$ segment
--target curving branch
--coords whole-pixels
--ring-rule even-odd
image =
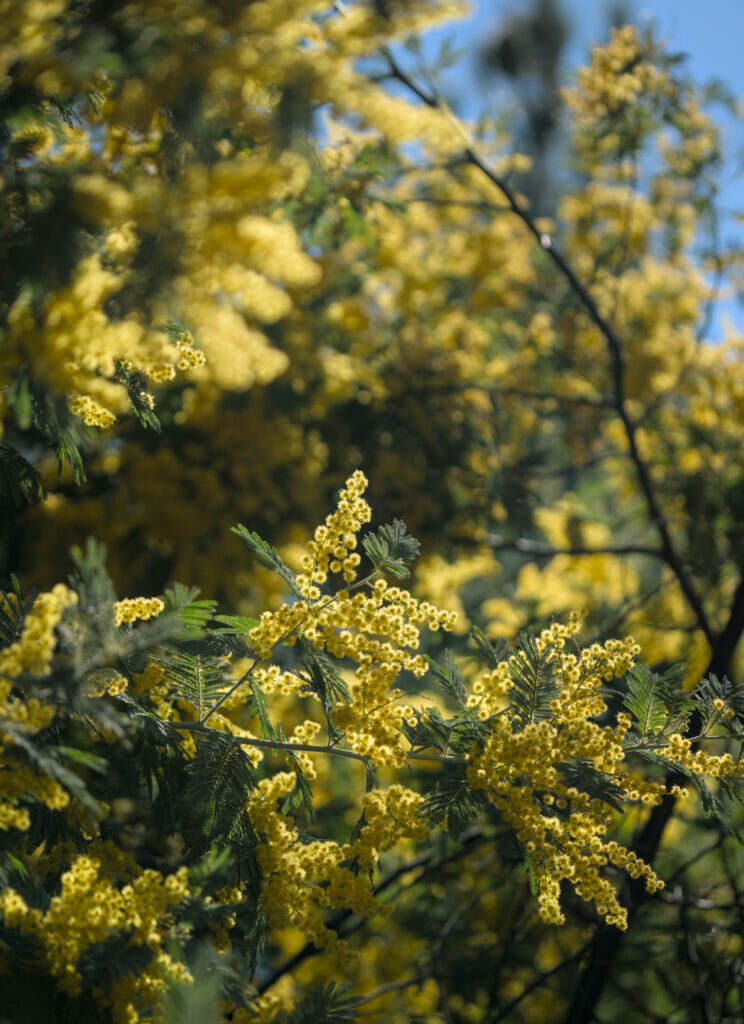
[[[594,1010],[602,993],[610,967],[619,949],[624,933],[600,923],[592,942],[588,961],[576,987],[574,998],[565,1019],[566,1024],[590,1024],[595,1019]],[[726,625],[713,643],[711,656],[705,674],[725,675],[729,670],[732,657],[744,631],[744,575],[742,575],[736,590]],[[658,852],[665,829],[674,811],[676,799],[668,793],[659,805],[653,808],[646,823],[638,834],[633,844],[633,851],[646,862],[653,863]],[[637,879],[628,879],[624,887],[624,903],[628,911],[629,926],[641,907],[649,897],[642,882]],[[687,737],[698,735],[702,723],[698,712],[691,715],[687,731]],[[671,771],[664,780],[669,791],[673,785],[684,785],[685,779],[683,775]]]
[[[699,628],[708,642],[711,653],[707,674],[723,675],[728,671],[733,654],[744,631],[744,575],[740,580],[723,630],[717,635],[706,613],[696,586],[672,538],[669,526],[656,493],[649,469],[639,449],[636,424],[628,411],[625,384],[625,358],[621,340],[610,322],[603,316],[590,292],[550,236],[541,231],[522,202],[504,179],[495,173],[466,141],[462,153],[463,162],[478,169],[502,194],[510,207],[552,262],[604,339],[610,363],[612,406],[622,425],[630,457],[650,521],[658,536],[661,547],[653,553],[662,558],[674,575]],[[591,945],[588,962],[577,984],[573,1000],[565,1019],[567,1024],[589,1024],[596,1019],[595,1010],[624,934],[606,925],[599,925]],[[653,809],[632,847],[646,862],[653,863],[676,802],[671,795]],[[438,96],[425,90],[403,71],[391,53],[384,49],[392,80],[397,80],[431,108],[446,110]],[[624,899],[630,923],[648,896],[640,879],[627,879],[624,888]],[[685,780],[672,772],[666,779],[668,787]],[[693,736],[700,730],[693,714],[688,733]]]
[[[628,411],[625,387],[625,361],[621,340],[608,320],[603,316],[590,292],[577,275],[550,235],[541,231],[523,203],[504,178],[495,173],[469,144],[465,144],[462,153],[463,162],[478,169],[504,196],[511,210],[524,225],[553,263],[605,340],[610,362],[614,409],[622,424],[628,447],[628,454],[633,465],[646,505],[650,521],[659,536],[662,556],[676,577],[698,625],[712,649],[716,637],[694,583],[672,539],[668,524],[656,494],[648,467],[639,449],[635,424]],[[383,49],[383,53],[388,63],[391,77],[405,86],[430,108],[443,111],[447,109],[436,94],[424,90],[402,69],[388,49]]]

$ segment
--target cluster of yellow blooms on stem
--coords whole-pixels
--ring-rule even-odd
[[[510,663],[504,662],[476,682],[469,702],[493,728],[481,748],[469,758],[468,776],[474,788],[484,790],[514,829],[530,856],[540,890],[539,899],[541,914],[548,922],[561,923],[563,919],[558,900],[561,879],[569,879],[581,897],[592,900],[608,922],[626,928],[626,913],[619,903],[613,885],[598,873],[608,862],[628,870],[633,877],[644,876],[650,893],[663,886],[651,868],[618,844],[604,839],[614,817],[608,806],[562,781],[557,766],[579,760],[608,775],[624,799],[641,799],[645,805],[659,802],[665,791],[664,785],[644,782],[627,770],[622,742],[631,723],[630,715],[619,713],[615,726],[599,726],[595,720],[607,710],[600,689],[603,683],[627,673],[640,649],[632,640],[594,644],[577,655],[566,650],[567,641],[575,637],[581,623],[576,615],[568,625],[555,625],[543,631],[537,639],[537,649],[552,656],[558,694],[550,703],[550,717],[518,727],[506,716],[500,715],[511,683]]]
[[[143,870],[118,889],[102,871],[100,862],[95,856],[79,855],[62,875],[59,895],[53,897],[46,911],[30,908],[15,890],[8,888],[0,896],[0,905],[7,925],[18,927],[22,935],[34,935],[41,941],[50,971],[61,989],[71,995],[78,994],[81,980],[77,967],[79,957],[87,948],[110,937],[112,931],[125,930],[130,933],[132,946],[148,946],[154,955],[150,965],[135,975],[125,975],[114,983],[109,996],[99,1000],[102,1006],[110,1008],[113,1020],[119,1024],[136,1024],[140,1019],[136,1004],[150,1004],[167,983],[190,977],[183,965],[175,962],[163,948],[169,921],[169,908],[181,902],[188,894],[187,868],[183,867],[165,879],[158,871]]]
[[[160,614],[164,608],[164,602],[158,597],[149,598],[139,597],[124,599],[114,603],[114,621],[116,626],[140,620],[146,620]]]
[[[299,295],[318,284],[322,269],[305,250],[291,222],[274,204],[302,195],[311,173],[308,161],[276,142],[275,110],[282,91],[301,83],[309,105],[333,104],[339,114],[349,111],[400,143],[422,136],[446,138],[449,132],[441,114],[394,97],[356,68],[357,61],[384,43],[466,11],[466,5],[448,0],[417,0],[385,17],[362,5],[339,6],[314,0],[238,5],[132,3],[111,12],[96,44],[101,46],[100,64],[117,65],[121,54],[105,52],[108,38],[130,39],[138,61],[117,74],[90,60],[75,60],[76,48],[87,35],[86,13],[68,0],[39,0],[21,4],[0,2],[0,96],[11,86],[31,92],[48,118],[12,130],[16,141],[23,135],[37,167],[70,172],[70,209],[87,233],[87,246],[68,282],[50,290],[41,304],[23,290],[11,305],[7,340],[9,367],[29,358],[35,370],[87,425],[106,429],[127,406],[127,395],[114,378],[116,362],[130,362],[154,384],[169,382],[181,371],[211,394],[269,383],[288,368],[288,355],[272,344],[263,327],[289,315]],[[219,160],[199,159],[184,144],[177,172],[169,154],[170,109],[203,98],[200,114]],[[137,282],[137,260],[155,229],[163,242],[144,289]],[[194,330],[199,347],[174,344],[160,325],[174,316]],[[75,105],[76,124],[58,124],[53,99],[95,96],[95,102]],[[105,311],[105,303],[132,285],[146,293],[118,315]],[[224,136],[211,123],[227,114],[233,130]],[[173,266],[159,281],[160,261]],[[148,405],[155,398],[145,389],[140,396]],[[11,220],[19,212],[9,203]]]
[[[356,594],[345,588],[328,598],[319,588],[327,582],[329,571],[342,572],[346,583],[354,584],[360,556],[354,552],[357,530],[371,518],[371,510],[362,496],[368,482],[360,470],[350,477],[341,493],[337,510],[316,531],[302,562],[303,573],[297,577],[298,589],[305,597],[271,612],[264,612],[258,625],[249,634],[251,644],[261,658],[269,658],[277,644],[293,645],[299,637],[339,659],[348,659],[356,665],[355,677],[350,687],[351,703],[333,709],[333,723],[342,731],[351,750],[379,764],[401,766],[405,761],[405,749],[400,727],[412,714],[411,707],[400,703],[401,691],[393,685],[403,668],[420,677],[428,670],[426,660],[415,652],[419,645],[419,625],[425,623],[433,630],[454,625],[455,615],[413,598],[409,593],[374,575],[356,583]]]
[[[20,797],[31,797],[46,804],[51,809],[61,809],[69,803],[68,794],[57,781],[39,772],[13,753],[10,727],[19,728],[30,737],[47,727],[54,717],[54,708],[35,697],[24,699],[13,693],[14,681],[25,674],[43,677],[50,673],[56,646],[55,631],[66,610],[75,606],[78,594],[59,583],[50,592],[40,594],[26,616],[19,638],[0,652],[0,756],[3,762],[2,785],[0,792],[0,831],[12,828],[27,829],[30,824],[28,809],[16,805]],[[12,595],[2,595],[3,602],[12,610],[16,597]]]
[[[631,770],[626,759],[643,741],[627,742],[632,716],[622,711],[608,725],[604,686],[631,670],[641,649],[631,638],[579,647],[580,615],[543,630],[534,640],[535,666],[519,651],[474,675],[462,706],[463,719],[479,726],[458,753],[412,746],[402,726],[424,722],[430,708],[411,708],[394,682],[403,668],[423,677],[429,665],[419,651],[421,626],[452,628],[455,617],[388,583],[377,570],[358,580],[358,534],[371,517],[364,474],[357,470],[346,483],[336,507],[310,539],[295,581],[297,599],[265,614],[248,634],[256,658],[211,711],[189,722],[168,698],[168,677],[153,663],[137,680],[150,692],[156,713],[191,735],[215,729],[232,733],[241,745],[290,757],[291,770],[268,770],[242,804],[258,839],[257,857],[263,880],[262,902],[272,929],[294,928],[307,940],[347,964],[352,949],[327,926],[327,911],[345,909],[360,916],[378,911],[371,876],[384,852],[430,837],[435,826],[422,793],[397,781],[374,785],[360,797],[360,822],[347,842],[303,836],[285,801],[296,790],[298,769],[316,778],[313,756],[343,757],[364,764],[367,782],[377,767],[397,770],[421,760],[458,765],[475,791],[483,792],[514,831],[527,854],[538,889],[539,912],[546,923],[563,923],[559,886],[564,879],[609,923],[625,929],[626,915],[606,868],[618,868],[643,881],[651,894],[664,885],[649,864],[608,836],[615,817],[610,805],[567,777],[566,767],[579,764],[605,782],[612,800],[642,808],[658,804],[667,789]],[[66,870],[47,910],[30,907],[15,889],[6,887],[0,899],[5,925],[40,939],[49,969],[63,991],[73,995],[81,988],[80,953],[122,929],[131,933],[131,944],[148,946],[154,956],[146,968],[122,977],[95,997],[117,1023],[136,1024],[139,1006],[152,1006],[168,981],[190,979],[189,971],[165,952],[174,907],[189,894],[185,867],[168,877],[140,867],[121,850],[109,851],[90,831],[84,853],[62,847],[37,855],[37,867],[47,860]],[[290,731],[259,739],[239,722],[251,685],[261,685],[287,709],[284,699],[309,696],[302,675],[272,663],[279,646],[292,647],[298,639],[355,669],[346,700],[339,697],[322,708],[335,730],[324,745],[316,742],[322,723],[307,717]],[[0,654],[2,674],[0,736],[3,722],[36,733],[54,718],[53,708],[11,694],[11,684],[25,674],[42,679],[51,671],[62,614],[74,612],[77,594],[60,585],[35,600],[16,640]],[[58,782],[15,762],[8,731],[0,828],[29,829],[29,812],[16,806],[19,797],[64,810],[70,797]],[[702,752],[679,733],[661,734],[648,745],[691,773],[733,778],[740,770],[731,755]],[[88,696],[117,696],[129,683],[121,671],[97,667],[86,676]],[[160,614],[161,599],[139,597],[114,603],[116,626]],[[522,703],[515,697],[515,679],[525,679],[538,663],[550,683],[545,700]],[[235,918],[229,913],[212,932],[215,948],[227,951]],[[717,718],[731,718],[732,708],[719,696],[713,704]],[[242,893],[229,886],[217,901],[240,903]],[[329,578],[333,572],[344,579],[335,591]]]

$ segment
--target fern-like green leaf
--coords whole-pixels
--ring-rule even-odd
[[[460,710],[465,710],[467,705],[467,696],[461,672],[457,665],[452,651],[448,648],[445,652],[446,666],[442,667],[430,657],[425,657],[439,684],[444,692],[454,700]]]
[[[170,588],[166,589],[164,594],[165,614],[170,613],[178,616],[183,628],[176,638],[189,641],[204,635],[208,623],[213,618],[217,603],[212,600],[197,600],[200,590],[196,587],[187,587],[180,583],[176,583]]]
[[[77,963],[77,969],[83,979],[94,978],[96,986],[107,987],[119,979],[128,976],[135,977],[142,973],[154,958],[153,950],[145,944],[131,944],[131,933],[119,932],[103,940],[87,946],[81,954]]]
[[[10,581],[13,595],[0,592],[0,646],[5,647],[10,645],[18,640],[21,634],[25,618],[33,605],[36,596],[36,592],[31,593],[27,598],[23,597],[18,580],[15,576],[11,574]]]
[[[367,534],[363,539],[362,544],[365,552],[376,569],[396,579],[405,579],[411,573],[407,567],[419,554],[420,546],[419,541],[407,534],[405,523],[398,519],[394,519],[393,523],[380,526],[377,531]]]
[[[696,774],[690,774],[690,782],[699,794],[705,815],[709,819],[713,818],[722,824],[729,834],[741,844],[744,844],[744,836],[740,828],[734,823],[728,810],[723,802],[708,784],[704,778]],[[721,790],[729,799],[741,804],[744,797],[744,780],[740,780],[738,787],[730,784],[727,789]]]
[[[556,768],[560,771],[564,782],[568,787],[574,787],[581,792],[586,793],[592,798],[598,799],[609,806],[618,811],[622,810],[623,789],[617,785],[609,775],[600,771],[590,763],[575,759],[569,762],[556,764]],[[550,807],[551,813],[555,813],[555,807]]]
[[[249,685],[253,699],[249,713],[257,715],[259,719],[262,731],[263,737],[267,739],[277,739],[278,735],[270,719],[268,711],[268,702],[265,695],[259,686],[250,679]]]
[[[97,814],[103,813],[101,806],[90,794],[82,778],[68,768],[64,763],[65,759],[73,761],[77,759],[58,746],[41,742],[36,738],[28,737],[18,723],[6,721],[3,725],[3,730],[13,743],[13,752],[14,756],[27,762],[43,774],[55,779],[87,808]],[[106,769],[106,762],[92,755],[86,765],[93,770],[101,772]]]
[[[254,628],[259,624],[259,620],[251,617],[236,615],[216,615],[213,619],[225,627],[220,632],[232,635],[245,636]]]
[[[345,995],[342,987],[338,987],[336,982],[328,982],[324,987],[311,990],[290,1013],[284,1013],[274,1019],[280,1024],[356,1024],[357,1018],[354,1011],[359,1004],[359,1000]]]
[[[2,442],[0,446],[0,495],[10,500],[17,506],[34,503],[45,498],[46,494],[42,482],[41,476],[37,469],[12,446]]]
[[[258,557],[260,563],[274,572],[284,580],[296,596],[301,598],[303,596],[297,585],[293,571],[285,564],[274,547],[262,539],[258,533],[249,531],[241,524],[230,529],[239,536]]]
[[[241,745],[229,734],[210,730],[205,733],[195,733],[197,753],[185,768],[189,781],[188,791],[184,796],[191,808],[199,808],[201,834],[212,842],[216,833],[228,836],[235,819],[243,811],[247,795],[254,787],[252,767]]]
[[[135,369],[130,369],[118,362],[113,379],[116,383],[122,384],[125,388],[133,410],[140,423],[160,433],[161,426],[160,421],[153,409],[151,404],[152,400],[148,391],[148,384],[146,376]]]
[[[494,669],[509,656],[510,652],[508,641],[501,637],[494,646],[487,639],[483,633],[478,627],[474,627],[469,635],[475,643],[479,651],[481,657],[489,669]]]
[[[294,789],[284,800],[282,806],[282,813],[287,813],[290,807],[298,807],[302,806],[307,820],[311,821],[315,820],[315,812],[313,802],[312,789],[308,780],[303,771],[299,760],[293,751],[284,749],[284,753],[289,759],[295,772],[296,781]],[[286,743],[287,739],[283,728],[280,723],[278,730],[279,741]]]
[[[446,820],[448,831],[455,838],[459,837],[488,805],[488,800],[482,791],[474,790],[468,781],[465,765],[447,764],[433,786],[428,789],[420,813],[432,827]]]
[[[157,659],[165,671],[164,679],[169,683],[173,696],[192,705],[198,721],[202,721],[205,716],[217,703],[224,694],[230,684],[227,672],[229,664],[225,659],[180,651]]]
[[[740,740],[744,740],[744,685],[731,682],[727,677],[720,679],[714,675],[710,675],[699,684],[694,693],[694,705],[700,713],[705,727],[712,718],[731,735]],[[721,699],[727,708],[734,712],[734,717],[730,719],[717,708],[715,703]]]
[[[624,699],[624,704],[635,720],[637,730],[642,741],[660,734],[668,720],[667,708],[664,702],[660,677],[643,664],[635,667],[628,674],[628,692]]]
[[[518,648],[509,660],[509,665],[512,684],[508,692],[513,716],[520,727],[546,719],[552,714],[550,703],[560,693],[555,671],[555,651],[549,646],[539,652],[533,633],[525,631],[518,636]]]

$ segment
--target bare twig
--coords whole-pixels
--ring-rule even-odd
[[[648,546],[633,544],[598,547],[593,547],[578,545],[560,548],[527,538],[518,538],[512,541],[497,534],[485,534],[484,543],[493,550],[511,550],[529,554],[535,557],[546,557],[550,558],[562,555],[578,556],[611,555],[623,556],[637,554],[658,558],[663,557],[660,549]]]
[[[369,756],[349,749],[332,745],[311,744],[260,738],[239,736],[229,733],[232,739],[239,744],[263,749],[313,753],[337,756],[357,760],[367,764],[370,760]],[[422,751],[410,751],[406,753],[406,760],[415,761],[463,764],[464,760],[453,755],[441,754],[435,752],[429,753]],[[213,734],[216,730],[199,722],[180,722],[175,721],[167,723],[177,730]]]

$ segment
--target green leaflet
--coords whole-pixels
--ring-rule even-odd
[[[509,665],[512,684],[508,692],[515,721],[522,727],[533,722],[538,722],[547,718],[552,714],[550,704],[560,691],[555,672],[555,653],[551,646],[546,647],[542,652],[538,650],[534,635],[529,631],[523,631],[518,637],[518,648],[510,658]]]
[[[258,557],[260,563],[274,572],[284,580],[296,596],[301,598],[303,596],[297,585],[294,573],[283,561],[274,547],[262,539],[256,531],[250,532],[240,523],[237,527],[230,528],[232,532],[239,536]]]
[[[367,534],[362,541],[362,546],[376,570],[387,574],[396,579],[404,579],[411,575],[407,567],[419,554],[420,544],[416,539],[407,534],[405,524],[397,518],[392,523],[380,526],[377,531]]]
[[[192,705],[198,721],[202,721],[206,714],[218,703],[231,683],[227,673],[228,663],[222,658],[180,651],[155,659],[165,668],[165,678],[170,684],[173,695],[180,700],[186,701]]]

